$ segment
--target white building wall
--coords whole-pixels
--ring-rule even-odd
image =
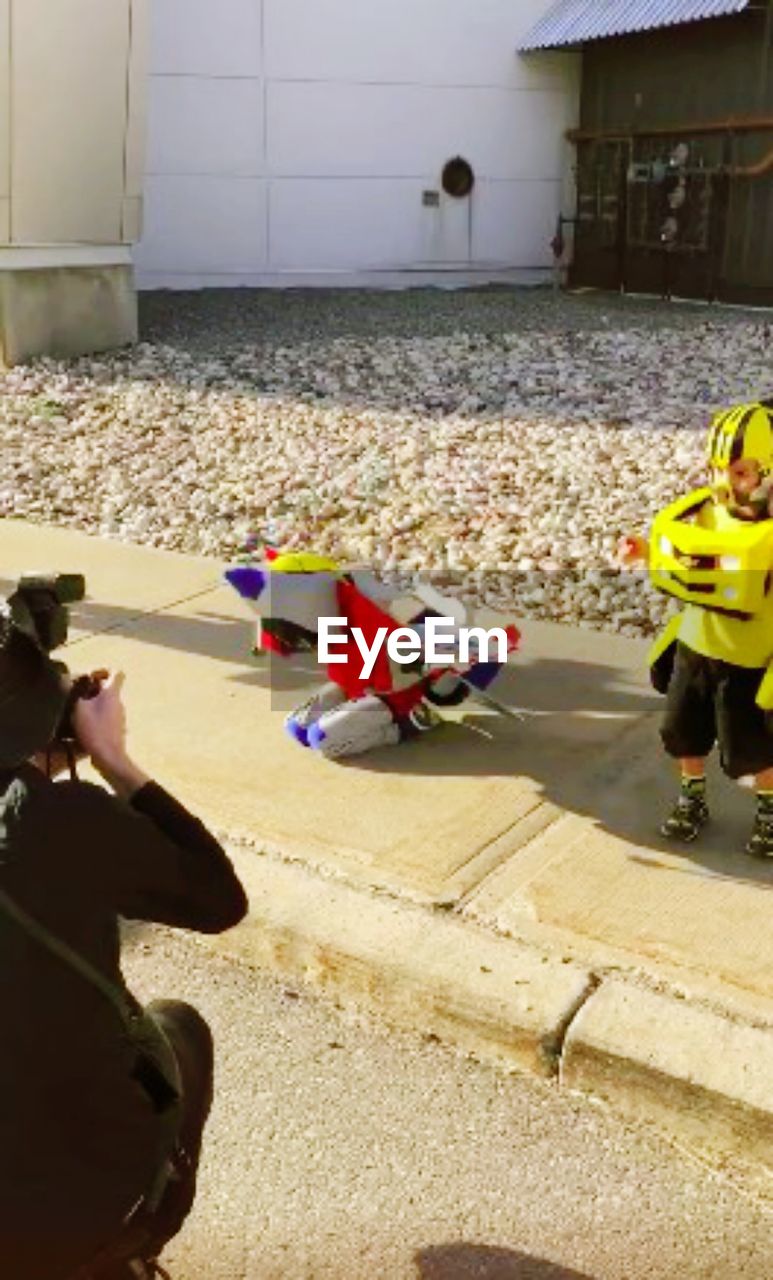
[[[148,158],[145,191],[145,232],[137,253],[138,281],[145,287],[360,281],[405,272],[455,270],[470,275],[546,269],[567,166],[566,129],[576,122],[580,70],[573,54],[522,58],[514,52],[519,39],[548,6],[549,0],[153,0]],[[465,156],[477,174],[471,199],[459,201],[442,194],[438,209],[422,205],[425,190],[439,190],[442,165],[455,155]]]

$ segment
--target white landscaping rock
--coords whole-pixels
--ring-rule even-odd
[[[769,391],[769,325],[755,318],[706,322],[696,319],[673,328],[608,322],[585,332],[538,328],[484,335],[461,332],[442,336],[326,338],[250,348],[242,343],[210,357],[176,347],[143,343],[130,352],[63,363],[45,360],[0,375],[0,514],[62,524],[103,535],[184,551],[231,557],[249,530],[266,531],[285,547],[304,547],[389,570],[454,570],[477,575],[465,585],[474,599],[520,613],[634,635],[650,635],[668,608],[640,574],[618,572],[611,564],[618,535],[646,529],[655,511],[702,480],[705,433],[713,410]]]

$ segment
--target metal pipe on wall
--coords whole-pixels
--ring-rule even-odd
[[[609,130],[586,130],[572,129],[567,131],[566,138],[573,143],[601,141],[625,141],[632,137],[643,138],[652,138],[680,136],[690,136],[728,132],[773,132],[773,116],[743,116],[714,121],[707,121],[670,126],[663,126],[634,130],[618,128]]]
[[[736,177],[758,177],[763,176],[773,171],[773,149],[771,149],[761,160],[753,164],[742,166],[733,166],[729,171],[731,176]]]

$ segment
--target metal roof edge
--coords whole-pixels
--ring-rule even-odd
[[[736,16],[749,8],[753,0],[612,0],[558,0],[532,28],[516,47],[518,54],[553,50],[576,51],[589,42],[642,33],[727,16]]]

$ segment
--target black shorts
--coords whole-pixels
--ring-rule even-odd
[[[673,672],[668,686],[666,711],[661,736],[666,752],[676,758],[708,756],[716,742],[719,746],[722,768],[731,779],[756,774],[773,767],[773,733],[768,726],[768,716],[754,701],[766,669],[746,668],[702,656],[679,642]]]

